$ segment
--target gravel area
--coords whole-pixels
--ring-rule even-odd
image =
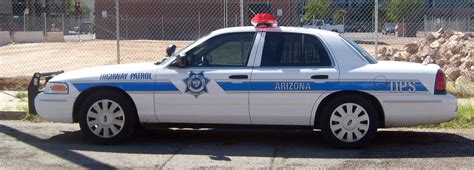
[[[421,168],[425,169],[440,168],[474,168],[474,129],[454,130],[430,129],[401,129],[381,130],[371,146],[361,150],[340,150],[332,148],[321,141],[321,134],[317,132],[254,130],[193,130],[185,129],[163,130],[144,130],[137,134],[134,140],[126,144],[114,146],[102,146],[93,144],[83,139],[77,124],[41,123],[34,123],[19,121],[0,121],[0,168],[15,169],[33,168],[37,169],[66,168],[145,168],[168,169],[203,168],[231,168],[235,169],[250,168],[379,168]]]
[[[0,46],[0,65],[3,69],[0,73],[0,77],[30,77],[36,72],[46,72],[63,70],[69,71],[92,66],[117,64],[117,45],[115,40],[96,40],[74,41],[68,40],[68,42],[52,43],[37,43],[15,44]],[[120,52],[121,58],[121,63],[128,63],[151,62],[160,61],[165,55],[165,49],[171,44],[177,45],[177,51],[191,43],[193,41],[139,40],[122,40],[120,43],[121,48]],[[389,46],[401,49],[404,43],[418,40],[420,38],[414,38],[387,36],[380,35],[380,41],[386,43],[381,43],[378,47],[380,48]],[[376,48],[371,43],[374,37],[372,33],[347,33],[347,35],[362,43],[361,46],[371,54],[374,54]]]
[[[87,67],[102,65],[116,64],[117,60],[116,41],[110,40],[95,40],[91,41],[54,43],[40,43],[18,44],[12,44],[4,46],[0,46],[0,65],[3,69],[0,73],[0,77],[31,77],[36,72],[45,72],[62,70],[69,71]],[[191,42],[187,41],[167,41],[145,40],[123,40],[121,43],[121,63],[155,62],[160,61],[165,55],[165,50],[168,45],[172,44],[176,44],[179,49],[184,47]]]

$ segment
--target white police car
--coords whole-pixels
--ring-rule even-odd
[[[272,16],[260,13],[252,21],[258,26],[219,29],[198,40],[175,54],[173,45],[167,50],[169,57],[160,63],[126,64],[88,68],[57,75],[36,73],[30,86],[30,104],[32,112],[37,113],[46,120],[69,123],[79,122],[81,129],[87,137],[101,143],[116,143],[130,138],[138,125],[159,125],[163,127],[272,127],[301,128],[311,130],[320,128],[325,139],[336,146],[350,148],[364,145],[376,134],[377,128],[382,128],[434,124],[451,120],[455,117],[457,102],[455,97],[445,93],[445,76],[439,66],[431,64],[427,65],[403,62],[377,61],[350,39],[341,34],[322,30],[290,27],[277,27]],[[38,92],[40,77],[47,77],[48,82],[43,92]]]

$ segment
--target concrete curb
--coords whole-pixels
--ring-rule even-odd
[[[64,35],[64,33],[62,32],[47,32],[45,38],[47,43],[48,42],[65,42]]]
[[[0,120],[22,120],[24,115],[27,113],[24,111],[0,111]]]
[[[21,31],[17,32],[13,32],[12,37],[13,41],[16,43],[40,43],[45,42],[45,36],[43,32],[41,31]]]
[[[11,43],[12,43],[12,38],[11,40],[10,32],[6,31],[0,31],[0,46],[7,45]]]

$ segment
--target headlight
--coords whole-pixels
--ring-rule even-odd
[[[44,93],[53,94],[68,94],[68,85],[66,83],[54,82],[48,82],[46,86],[44,92]]]

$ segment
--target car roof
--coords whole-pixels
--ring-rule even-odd
[[[322,34],[329,34],[338,35],[339,33],[334,32],[330,31],[312,28],[295,27],[283,26],[267,28],[257,28],[253,26],[246,26],[242,27],[235,27],[223,28],[212,32],[211,34],[216,34],[214,35],[230,33],[247,32],[255,32],[259,31],[266,32],[282,32],[301,33],[313,34],[316,33],[321,35]]]

